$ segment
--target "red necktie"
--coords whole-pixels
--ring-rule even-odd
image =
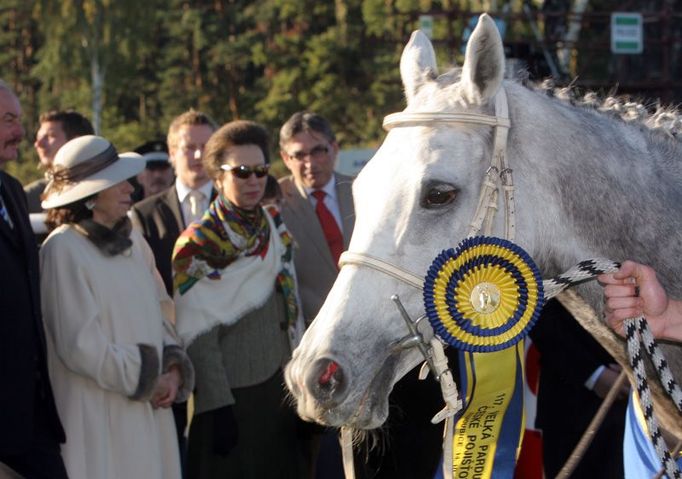
[[[326,194],[323,190],[316,190],[311,193],[316,198],[317,202],[315,210],[321,225],[322,229],[330,250],[332,257],[337,265],[340,256],[344,248],[343,237],[339,227],[334,217],[324,202]]]

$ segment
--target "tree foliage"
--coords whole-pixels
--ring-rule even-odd
[[[27,137],[33,139],[39,113],[53,108],[74,108],[97,122],[100,133],[113,141],[121,152],[152,138],[163,137],[171,118],[192,107],[206,112],[221,123],[240,118],[263,122],[273,133],[273,141],[280,125],[295,111],[309,109],[329,117],[345,147],[376,145],[382,136],[381,120],[385,113],[401,108],[402,95],[397,68],[400,48],[409,32],[405,18],[395,19],[404,0],[335,0],[321,3],[317,0],[132,0],[0,0],[0,62],[4,79],[16,88],[25,110]],[[26,181],[40,175],[34,169],[36,158],[29,140],[23,147],[23,161],[9,167]]]
[[[22,161],[8,166],[25,181],[39,177],[32,143],[39,113],[51,109],[74,108],[99,123],[99,133],[113,141],[120,151],[129,150],[150,139],[162,138],[172,118],[191,107],[207,112],[220,124],[238,118],[256,120],[268,126],[275,141],[278,128],[294,111],[310,109],[330,118],[343,147],[376,146],[383,136],[381,121],[385,114],[404,108],[398,69],[400,52],[411,31],[418,27],[420,13],[433,13],[435,42],[440,63],[461,60],[462,33],[472,16],[494,4],[504,8],[509,25],[507,36],[531,35],[523,5],[542,5],[542,0],[326,0],[0,0],[0,76],[17,90],[24,109],[28,141],[23,145]]]

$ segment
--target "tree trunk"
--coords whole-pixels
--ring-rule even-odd
[[[91,57],[91,69],[92,91],[92,121],[95,134],[99,135],[101,131],[102,96],[102,92],[104,81],[104,73],[100,66],[98,57],[96,51]]]

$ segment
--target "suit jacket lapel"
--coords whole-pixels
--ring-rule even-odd
[[[174,185],[167,191],[166,198],[166,202],[172,212],[177,224],[179,233],[181,233],[184,231],[185,227],[182,211],[176,187]]]
[[[28,251],[27,252],[27,256],[37,255],[37,248],[35,248],[36,242],[35,237],[28,218],[28,212],[22,208],[20,209],[19,207],[21,199],[15,195],[14,196],[11,208],[14,207],[14,212],[11,213],[14,224],[14,229],[19,232],[21,241]],[[20,193],[23,194],[23,189]]]
[[[13,222],[13,230],[4,220],[0,221],[6,229],[17,248],[23,250],[26,266],[30,281],[31,294],[34,305],[34,309],[37,313],[33,317],[36,322],[36,326],[41,347],[44,352],[46,347],[40,311],[39,272],[38,250],[33,232],[30,224],[24,191],[19,187],[10,189],[8,180],[3,176],[2,183],[2,188],[5,200],[5,205],[8,210]]]
[[[0,225],[0,238],[7,246],[9,248],[16,250],[21,250],[21,245],[19,239],[19,235],[6,224],[4,220],[0,220],[1,224]]]
[[[14,247],[20,247],[19,240],[19,236],[16,231],[11,228],[4,219],[0,219],[0,235]]]
[[[176,220],[177,226],[178,226],[179,234],[185,230],[187,226],[185,223],[181,205],[175,185],[168,189],[165,200],[172,212]],[[211,191],[211,196],[209,200],[209,205],[217,196],[217,190],[213,187]]]
[[[10,241],[13,246],[17,248],[21,246],[21,241],[25,241],[24,235],[22,229],[23,224],[21,213],[18,206],[20,199],[16,197],[15,192],[9,186],[9,182],[5,177],[0,184],[0,191],[3,196],[3,200],[7,211],[13,223],[13,229],[4,219],[0,219],[0,234],[2,234]]]

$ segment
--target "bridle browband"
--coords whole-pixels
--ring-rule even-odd
[[[396,126],[420,126],[425,124],[440,123],[475,124],[491,126],[498,126],[509,127],[510,123],[508,118],[504,118],[482,114],[472,113],[425,112],[400,112],[387,115],[384,119],[383,126],[387,131]]]

